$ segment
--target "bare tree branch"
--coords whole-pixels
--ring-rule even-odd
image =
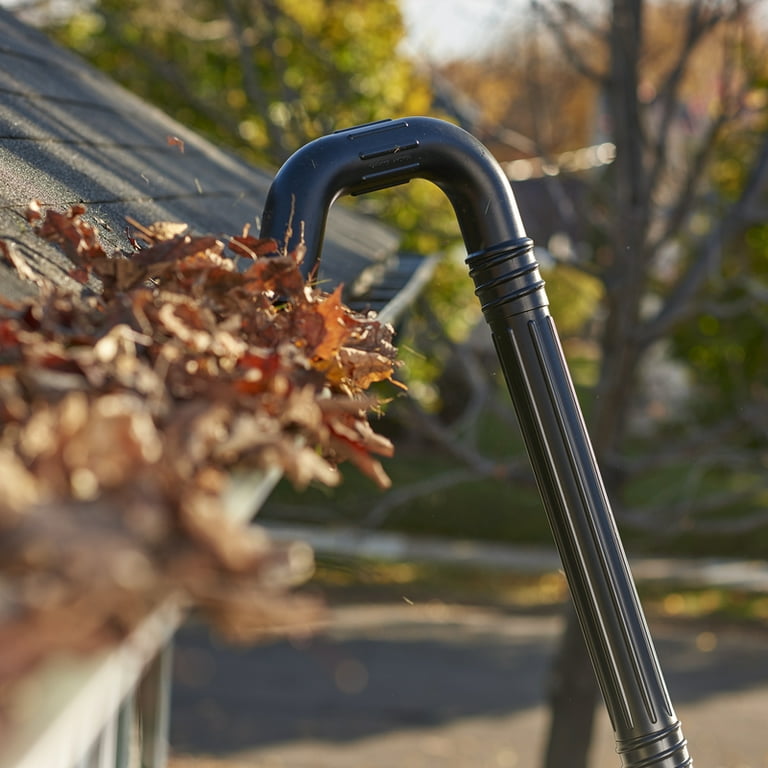
[[[597,41],[603,42],[605,38],[605,29],[600,27],[594,20],[598,17],[591,8],[589,14],[569,0],[557,0],[556,5],[560,10],[564,23],[571,25],[577,25]]]
[[[678,236],[680,231],[700,200],[696,192],[708,169],[711,158],[721,134],[729,119],[728,115],[721,111],[710,124],[705,135],[699,143],[697,151],[689,164],[684,177],[680,183],[675,201],[670,208],[670,212],[666,218],[664,229],[649,245],[650,250],[656,250],[671,241]],[[653,179],[652,183],[655,187],[659,179]]]
[[[728,535],[748,533],[763,529],[768,525],[768,511],[761,510],[753,514],[736,517],[731,517],[721,520],[697,521],[697,531],[708,534],[724,534]]]
[[[361,522],[362,527],[370,528],[379,527],[393,510],[415,499],[422,498],[431,494],[478,478],[477,472],[471,469],[452,470],[405,485],[400,485],[397,489],[387,492],[385,496],[372,507],[366,516]]]
[[[605,463],[623,472],[630,478],[637,478],[642,475],[654,473],[663,469],[686,463],[698,473],[714,470],[748,470],[759,471],[754,454],[746,450],[737,449],[712,452],[712,446],[718,444],[711,435],[698,445],[694,439],[676,446],[672,446],[660,451],[650,452],[631,458],[614,456],[606,458]],[[722,434],[720,440],[727,439],[726,435]]]
[[[463,440],[458,433],[440,423],[438,419],[426,413],[412,400],[405,400],[400,403],[406,412],[397,418],[407,419],[410,428],[416,427],[418,433],[431,441],[447,455],[451,456],[469,468],[478,476],[514,479],[530,478],[530,471],[526,462],[519,458],[498,460],[486,458],[476,447]]]
[[[731,206],[714,228],[699,239],[697,249],[700,254],[691,264],[681,277],[656,316],[644,326],[642,333],[645,344],[668,333],[677,324],[691,315],[692,311],[691,300],[701,288],[707,279],[717,271],[724,257],[724,251],[730,239],[736,235],[744,226],[747,213],[768,181],[768,136],[765,136],[753,167],[741,197]]]
[[[665,505],[655,508],[635,509],[627,513],[620,513],[622,526],[640,532],[649,533],[658,538],[669,538],[694,529],[693,517],[696,516],[695,531],[701,534],[729,534],[748,533],[765,527],[768,522],[768,512],[761,510],[752,514],[735,516],[729,515],[723,519],[701,520],[701,513],[708,511],[713,511],[734,505],[741,505],[755,496],[757,489],[750,492],[722,494],[707,500],[705,504],[699,503],[693,508],[689,502],[678,505]]]
[[[719,13],[712,11],[706,14],[702,0],[698,0],[690,5],[688,14],[685,37],[676,60],[658,91],[654,104],[660,107],[661,116],[652,147],[653,162],[649,175],[649,190],[652,195],[667,164],[670,132],[680,104],[679,93],[683,80],[693,62],[693,53],[709,32],[718,25],[722,17]]]
[[[454,429],[462,435],[476,430],[481,413],[491,395],[490,391],[491,386],[489,378],[478,364],[477,356],[472,353],[464,343],[454,347],[455,358],[461,367],[466,380],[470,387],[470,396],[462,414],[454,422]]]
[[[546,4],[540,0],[532,0],[532,11],[543,20],[548,30],[553,36],[566,58],[579,73],[594,83],[604,85],[607,77],[606,73],[598,71],[587,61],[582,52],[574,43],[570,36],[568,25],[562,18],[558,18]],[[558,3],[562,6],[561,13],[568,13],[566,9],[571,4],[565,3]]]
[[[623,508],[617,513],[623,525],[629,526],[638,531],[648,532],[658,537],[667,537],[679,535],[683,531],[692,530],[696,518],[695,528],[698,532],[719,530],[723,532],[730,532],[754,530],[768,519],[768,512],[741,518],[730,514],[724,521],[701,520],[702,515],[737,506],[743,506],[745,502],[753,502],[758,493],[765,490],[764,483],[756,482],[747,489],[726,491],[708,495],[704,498],[687,498],[681,501],[653,506]]]

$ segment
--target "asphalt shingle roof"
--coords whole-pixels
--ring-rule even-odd
[[[35,238],[22,215],[31,198],[60,210],[76,202],[87,205],[86,218],[97,227],[106,246],[128,250],[125,216],[146,224],[158,221],[179,221],[189,224],[193,231],[215,234],[238,234],[247,222],[255,233],[272,175],[270,171],[254,167],[209,142],[130,93],[72,53],[51,42],[44,34],[19,22],[10,13],[0,10],[0,238],[13,240],[31,266],[55,280],[66,281],[66,261],[56,248]],[[397,235],[373,221],[337,207],[331,211],[324,245],[323,273],[329,282],[353,286],[366,271],[396,258]],[[0,292],[11,297],[34,291],[34,286],[21,280],[10,265],[0,262]],[[179,144],[168,139],[175,136],[183,142],[183,153]]]

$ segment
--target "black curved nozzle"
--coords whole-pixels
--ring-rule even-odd
[[[305,235],[307,270],[311,269],[320,254],[327,213],[333,201],[343,194],[357,195],[405,183],[415,178],[429,179],[443,190],[453,205],[467,249],[470,253],[506,242],[525,238],[516,203],[508,181],[499,165],[482,144],[467,132],[447,122],[427,117],[409,117],[396,120],[386,120],[341,131],[316,139],[295,152],[280,169],[270,189],[263,214],[261,235],[275,239],[290,251],[300,243],[302,224]]]
[[[410,117],[362,125],[318,138],[296,151],[279,170],[269,191],[262,217],[261,236],[273,238],[290,253],[302,242],[307,249],[301,267],[306,278],[320,259],[327,215],[332,203],[343,194],[358,195],[406,183],[416,177],[432,181],[446,194],[454,209],[469,257],[468,264],[487,318],[495,313],[504,316],[548,304],[533,252],[533,243],[525,234],[513,192],[501,167],[481,142],[464,130],[442,120],[425,117]]]

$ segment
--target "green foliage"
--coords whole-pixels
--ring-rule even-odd
[[[364,4],[351,0],[267,0],[263,2],[190,0],[97,0],[91,8],[59,23],[53,31],[62,42],[75,49],[130,88],[190,126],[227,145],[233,145],[257,159],[279,161],[308,140],[338,128],[401,114],[424,112],[429,102],[429,90],[408,61],[396,53],[404,29],[396,0],[373,0]]]
[[[447,198],[441,190],[430,182],[418,178],[405,185],[381,191],[366,199],[370,212],[387,219],[392,224],[403,234],[402,249],[425,254],[443,253],[461,241],[456,217]]]
[[[768,346],[765,342],[768,332],[768,224],[758,223],[746,228],[743,234],[727,243],[720,272],[709,281],[705,309],[674,335],[675,352],[690,365],[698,388],[696,413],[698,418],[708,420],[725,412],[738,413],[745,403],[764,401],[768,395]],[[747,82],[742,98],[741,119],[730,124],[715,150],[711,168],[711,178],[718,202],[708,214],[710,222],[725,215],[725,205],[734,202],[743,194],[768,125],[768,84],[765,61],[754,45],[744,45],[742,51]]]
[[[604,285],[599,279],[566,263],[562,263],[550,268],[542,269],[542,274],[546,282],[546,289],[553,316],[556,321],[559,333],[563,338],[578,337],[584,338],[589,336],[588,326],[594,318],[596,311],[603,299]]]
[[[698,401],[698,416],[703,419],[714,412],[725,410],[737,413],[745,403],[766,400],[768,394],[768,223],[758,223],[747,228],[742,237],[729,244],[721,273],[709,285],[709,310],[701,314],[686,328],[676,334],[675,340],[678,350],[685,350],[703,394]],[[724,200],[735,200],[743,189],[756,152],[768,125],[768,83],[765,72],[765,61],[752,61],[752,80],[745,99],[747,119],[741,124],[741,131],[733,131],[719,148],[713,166],[713,181]],[[747,49],[744,57],[751,58]]]
[[[768,224],[760,224],[750,228],[741,239],[731,244],[731,251],[723,261],[722,273],[708,290],[708,309],[680,328],[673,337],[675,354],[690,366],[697,390],[694,412],[697,419],[708,421],[722,417],[723,412],[738,414],[747,403],[764,402],[768,396],[768,252]]]

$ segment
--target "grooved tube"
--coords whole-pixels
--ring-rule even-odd
[[[417,177],[431,180],[445,192],[454,207],[468,253],[467,263],[509,388],[590,655],[612,723],[623,768],[688,768],[692,763],[680,725],[672,706],[601,478],[548,305],[544,284],[532,253],[533,243],[525,235],[509,182],[486,148],[462,129],[436,119],[416,117],[361,126],[318,139],[297,151],[278,172],[266,200],[261,235],[274,238],[290,251],[300,242],[299,222],[304,224],[307,252],[303,268],[308,275],[319,256],[328,208],[340,194],[360,194],[403,183]]]
[[[680,724],[673,710],[604,489],[552,318],[545,301],[536,295],[545,291],[532,254],[532,241],[525,239],[506,246],[470,255],[467,260],[515,408],[602,693],[610,715],[624,768],[651,766],[678,768],[692,765]]]

